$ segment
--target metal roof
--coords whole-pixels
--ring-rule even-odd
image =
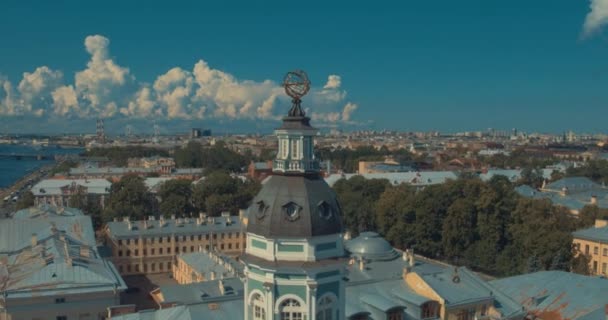
[[[247,231],[267,238],[308,238],[323,235],[337,234],[342,232],[341,209],[337,201],[335,192],[330,188],[324,180],[317,175],[272,175],[264,183],[261,190],[253,200],[251,205],[248,209],[249,222]]]
[[[43,204],[36,207],[32,207],[20,210],[12,214],[12,219],[31,219],[43,217],[48,217],[57,216],[61,217],[72,216],[81,216],[85,214],[82,211],[76,208],[54,206],[46,204]]]
[[[608,243],[608,226],[604,227],[595,228],[597,227],[591,227],[586,229],[578,230],[572,233],[574,238],[583,239]]]
[[[64,195],[62,188],[67,188],[74,186],[86,187],[89,194],[109,194],[111,184],[108,180],[102,179],[47,179],[39,182],[30,189],[35,196],[43,196]]]
[[[351,240],[345,242],[345,247],[353,256],[373,260],[391,260],[398,256],[399,254],[386,240],[374,232],[363,232],[357,237]]]
[[[240,279],[236,278],[226,278],[224,279],[219,279],[182,285],[170,285],[160,286],[158,289],[162,296],[164,303],[193,304],[203,302],[212,302],[222,300],[235,300],[243,298],[244,286]]]
[[[585,276],[561,271],[541,271],[535,273],[527,274],[491,281],[490,284],[496,287],[516,301],[520,303],[530,312],[541,318],[552,319],[604,319],[603,309],[608,303],[608,280],[603,278]],[[596,318],[597,314],[602,317]]]
[[[240,221],[238,217],[232,216],[230,218],[224,217],[216,217],[197,220],[201,218],[185,218],[167,219],[163,220],[161,225],[161,220],[144,220],[132,221],[128,223],[124,221],[114,221],[106,223],[106,228],[111,237],[118,238],[130,238],[140,236],[144,237],[149,236],[171,235],[175,234],[186,235],[194,235],[218,232],[235,232],[244,231],[244,226]],[[204,219],[204,223],[200,224],[198,223]]]
[[[243,273],[244,266],[231,257],[210,251],[204,252],[198,252],[188,253],[179,255],[179,257],[197,273],[204,274],[206,279],[210,278],[210,273],[213,272],[219,277],[223,276],[226,277],[232,277]]]
[[[0,290],[7,298],[28,298],[33,296],[54,295],[58,293],[71,294],[100,291],[124,290],[126,286],[111,263],[101,258],[97,251],[93,228],[90,217],[86,216],[59,217],[52,216],[32,219],[8,219],[0,220],[0,276]]]

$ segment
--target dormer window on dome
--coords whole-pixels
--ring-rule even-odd
[[[302,207],[297,204],[293,202],[288,202],[287,204],[283,205],[283,211],[288,221],[294,221],[299,218]]]
[[[333,217],[334,213],[333,212],[333,208],[327,202],[323,201],[322,201],[318,204],[318,208],[319,216],[324,219],[329,220]]]
[[[263,200],[259,200],[261,201],[256,202],[256,209],[255,214],[258,219],[262,219],[264,218],[269,207]]]

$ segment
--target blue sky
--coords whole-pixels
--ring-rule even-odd
[[[0,17],[0,95],[1,131],[70,125],[75,131],[84,130],[98,115],[118,124],[161,122],[167,126],[196,125],[222,128],[226,131],[260,127],[260,123],[272,124],[290,107],[279,86],[284,72],[297,68],[306,69],[315,88],[304,100],[316,124],[329,127],[451,131],[517,127],[529,131],[558,132],[569,129],[590,132],[607,132],[604,118],[608,113],[608,0],[535,0],[490,1],[486,0],[373,2],[363,6],[346,2],[330,4],[322,2],[267,2],[263,4],[222,1],[218,3],[170,1],[164,4],[106,1],[93,5],[82,1],[34,2],[6,1],[1,4]]]

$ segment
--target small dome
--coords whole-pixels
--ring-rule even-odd
[[[399,253],[383,238],[375,232],[363,232],[357,237],[346,242],[345,245],[346,249],[350,252],[352,257],[364,258],[370,260],[391,260],[398,257]]]

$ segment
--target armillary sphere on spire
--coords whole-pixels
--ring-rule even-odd
[[[292,97],[292,107],[290,110],[288,115],[291,117],[304,117],[305,114],[301,107],[301,98],[309,92],[310,86],[310,82],[306,73],[302,70],[296,70],[287,73],[284,78],[283,82],[283,86],[287,95]]]

